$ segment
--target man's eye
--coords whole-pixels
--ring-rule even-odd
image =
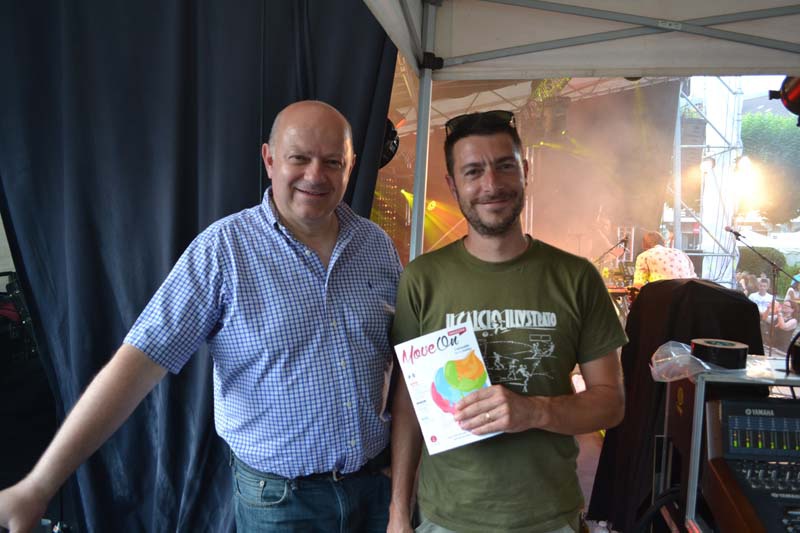
[[[289,160],[294,163],[301,163],[309,161],[307,160],[309,159],[305,156],[301,155],[289,155]]]
[[[339,169],[343,167],[343,162],[339,160],[330,160],[326,163],[332,168],[334,168]]]

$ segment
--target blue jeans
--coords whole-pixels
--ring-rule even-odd
[[[388,510],[391,488],[389,478],[380,472],[362,472],[345,476],[337,481],[332,476],[290,479],[254,470],[234,456],[232,460],[235,518],[238,533],[275,532],[294,532],[385,533],[388,520]]]

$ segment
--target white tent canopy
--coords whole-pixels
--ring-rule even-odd
[[[717,75],[800,74],[800,4],[777,0],[572,0],[568,1],[505,0],[363,0],[420,77],[414,197],[424,199],[432,80],[515,80],[560,77],[617,77]],[[413,203],[411,258],[421,253],[424,200]]]
[[[674,0],[667,2],[660,0],[574,0],[569,2],[525,0],[443,0],[435,11],[433,47],[428,50],[443,61],[443,67],[434,71],[433,80],[476,79],[531,79],[564,76],[602,77],[773,74],[800,74],[800,4],[777,0]],[[422,63],[423,7],[427,2],[419,0],[364,0],[403,55]]]

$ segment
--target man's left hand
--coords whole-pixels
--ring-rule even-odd
[[[520,432],[540,425],[545,409],[545,398],[519,395],[500,385],[494,385],[474,392],[462,399],[456,406],[455,419],[462,428],[478,435],[494,432]]]

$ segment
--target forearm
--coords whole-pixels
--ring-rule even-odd
[[[166,370],[148,358],[144,353],[129,345],[123,345],[109,362],[92,381],[67,417],[51,443],[32,471],[23,481],[40,497],[49,500],[72,472],[96,450],[128,417],[140,402],[165,374]]]
[[[391,447],[392,465],[392,491],[390,507],[390,519],[397,524],[409,525],[411,516],[411,503],[418,464],[420,459],[422,442],[419,425],[413,410],[413,406],[407,392],[404,384],[399,384],[393,398]]]
[[[531,404],[530,415],[530,427],[547,430],[556,433],[571,435],[576,435],[613,427],[620,423],[624,415],[624,392],[621,384],[617,385],[597,385],[589,389],[576,394],[550,397],[533,396],[528,398]]]

